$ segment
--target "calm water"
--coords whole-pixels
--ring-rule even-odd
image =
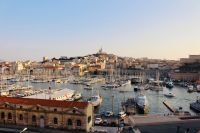
[[[125,99],[131,98],[137,96],[137,92],[133,92],[133,87],[132,85],[128,85],[122,88],[105,90],[101,88],[101,84],[95,84],[93,90],[86,90],[84,89],[85,85],[64,84],[44,83],[32,83],[32,86],[34,86],[34,88],[38,88],[47,89],[50,85],[52,89],[61,88],[67,88],[75,90],[82,93],[83,99],[86,99],[91,96],[99,93],[103,98],[103,102],[101,106],[99,108],[97,112],[109,111],[112,110],[112,103],[111,98],[112,100],[112,95],[114,95],[114,112],[116,113],[121,110],[121,102],[127,100]],[[183,88],[175,86],[173,89],[170,89],[164,88],[164,90],[159,92],[149,90],[145,91],[145,93],[149,102],[150,110],[150,114],[159,114],[170,113],[168,109],[164,106],[162,102],[166,100],[168,100],[173,106],[177,107],[181,107],[186,111],[193,113],[190,109],[188,104],[196,100],[197,96],[200,96],[200,93],[195,92],[193,93],[188,93],[186,88]],[[164,96],[164,94],[169,92],[169,91],[173,92],[176,96],[173,98],[168,98]],[[117,91],[120,89],[125,89],[129,91],[127,92],[122,92],[124,93]]]

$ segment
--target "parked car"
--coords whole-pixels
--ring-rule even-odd
[[[111,111],[107,111],[103,113],[103,116],[108,117],[113,116],[115,114]]]
[[[95,125],[99,125],[104,121],[100,118],[96,118],[94,123]]]
[[[122,112],[119,112],[118,117],[123,118],[127,115],[126,114],[124,111],[120,111]]]
[[[108,120],[103,120],[102,125],[104,126],[108,126],[109,125]]]

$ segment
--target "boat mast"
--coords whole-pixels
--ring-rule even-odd
[[[3,70],[3,66],[1,70],[2,71],[1,74],[1,90],[0,93],[2,90],[2,80]],[[0,94],[1,96],[1,92]]]

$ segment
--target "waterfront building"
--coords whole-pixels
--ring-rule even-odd
[[[83,76],[85,73],[86,69],[86,65],[82,64],[75,64],[72,69],[74,75],[77,76]]]
[[[173,72],[169,74],[170,78],[174,80],[178,80],[191,81],[198,81],[196,80],[200,79],[200,73],[196,73],[184,72],[185,73],[177,72],[179,73],[175,72]]]
[[[51,128],[67,130],[79,130],[88,132],[90,131],[92,127],[93,113],[93,108],[91,104],[87,102],[69,102],[65,101],[49,100],[40,99],[22,98],[4,97],[0,97],[0,123],[3,124],[10,125],[8,124],[14,125],[18,125],[30,127],[47,128]]]
[[[17,73],[23,70],[24,68],[24,66],[22,62],[16,61],[17,62],[13,62],[11,66],[11,70],[13,73]]]

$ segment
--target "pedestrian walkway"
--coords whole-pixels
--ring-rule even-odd
[[[119,130],[118,129],[117,127],[104,127],[100,126],[97,126],[93,127],[93,132],[106,133],[115,133]]]

